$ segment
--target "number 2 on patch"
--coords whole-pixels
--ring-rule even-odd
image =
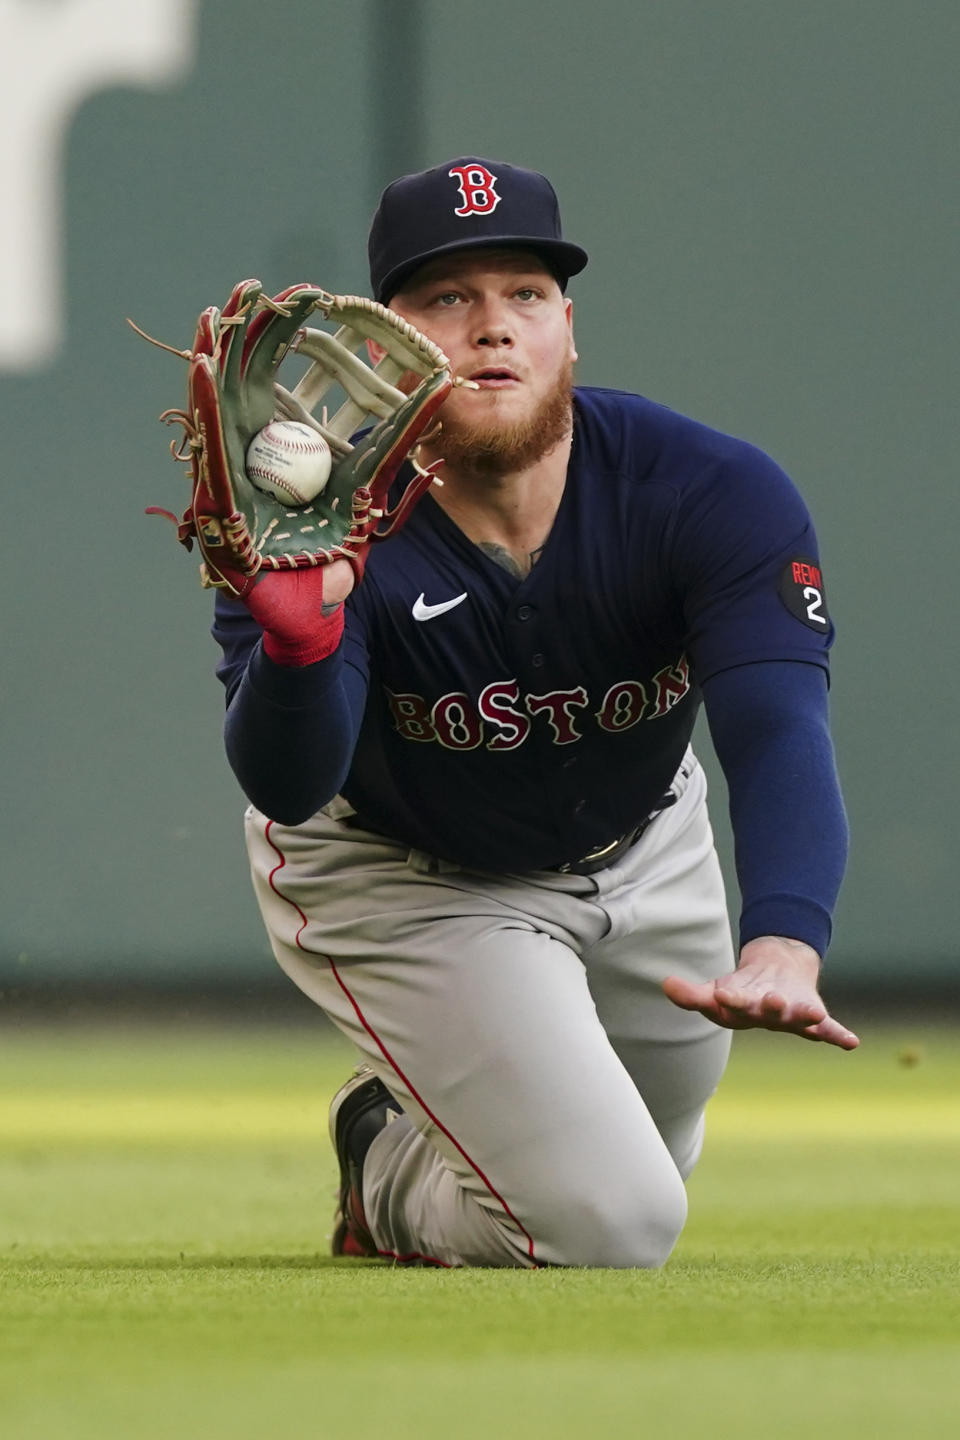
[[[818,560],[808,555],[797,555],[786,563],[779,575],[779,595],[790,614],[809,628],[824,636],[830,636],[830,622],[825,592]]]
[[[826,626],[827,620],[820,612],[823,602],[823,597],[820,590],[812,586],[806,586],[803,590],[803,597],[807,601],[806,612],[808,619],[817,624]]]

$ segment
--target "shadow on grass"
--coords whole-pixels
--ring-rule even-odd
[[[145,1257],[98,1257],[94,1259],[49,1257],[44,1259],[29,1257],[17,1262],[14,1254],[8,1254],[7,1261],[24,1269],[50,1271],[103,1272],[107,1271],[136,1272],[214,1271],[245,1270],[324,1270],[332,1268],[390,1268],[394,1262],[373,1258],[345,1257],[320,1254],[308,1255],[275,1255],[203,1256],[184,1253],[179,1256]]]

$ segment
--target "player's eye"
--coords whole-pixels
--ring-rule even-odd
[[[439,293],[433,297],[430,303],[441,308],[450,308],[457,304],[461,298],[459,292],[451,291],[445,291]]]
[[[543,292],[532,286],[525,286],[519,288],[515,293],[516,298],[525,303],[541,297]]]

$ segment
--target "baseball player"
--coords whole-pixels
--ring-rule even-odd
[[[248,799],[247,840],[256,894],[278,963],[356,1044],[363,1064],[334,1099],[330,1126],[342,1173],[334,1252],[448,1266],[660,1266],[686,1220],[685,1180],[702,1152],[705,1108],[725,1069],[731,1030],[760,1026],[853,1050],[858,1038],[826,1010],[816,987],[846,853],[846,828],[827,722],[827,660],[833,634],[811,517],[791,482],[763,452],[632,393],[572,386],[576,354],[567,285],[588,256],[562,236],[555,192],[543,175],[505,163],[465,156],[390,184],[373,219],[369,247],[373,294],[440,347],[461,379],[418,446],[417,462],[439,477],[396,535],[370,555],[361,581],[348,561],[261,576],[243,599],[218,593],[214,628],[227,695],[226,751]],[[734,957],[701,770],[689,741],[702,702],[729,789],[742,907]]]

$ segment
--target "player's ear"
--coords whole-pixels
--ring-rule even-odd
[[[367,339],[365,342],[371,366],[376,366],[385,356],[387,352],[384,348],[371,339]]]
[[[576,362],[579,358],[574,341],[573,328],[573,303],[571,299],[565,297],[564,302],[564,310],[569,334],[570,352],[570,358],[572,362]]]

